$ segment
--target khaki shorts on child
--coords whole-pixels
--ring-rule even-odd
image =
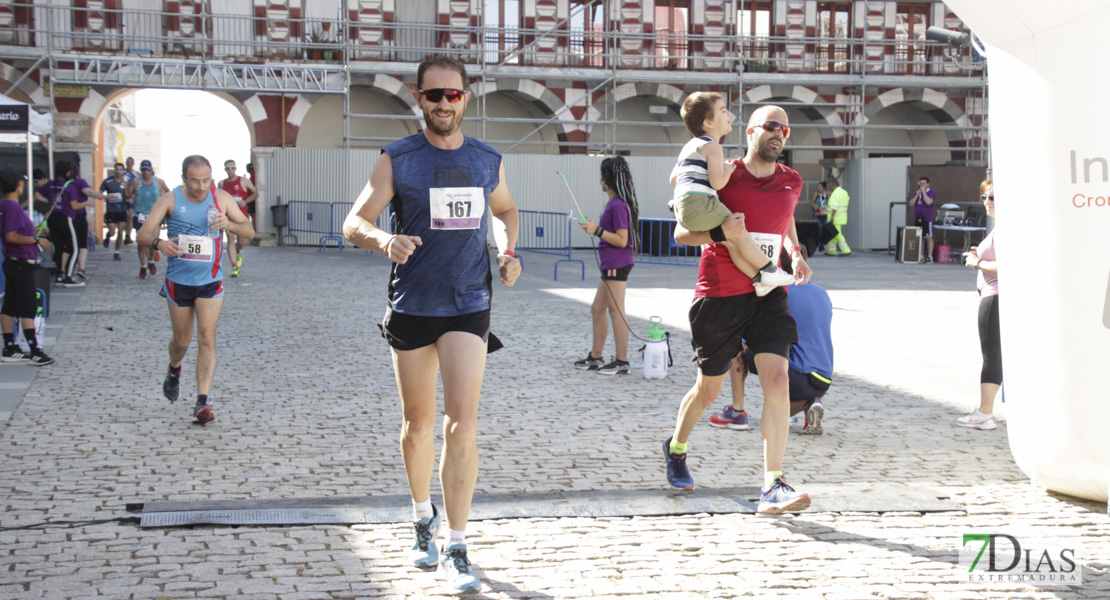
[[[688,231],[708,231],[722,224],[732,213],[719,199],[716,195],[712,195],[696,193],[687,193],[672,202],[672,206],[678,223]]]

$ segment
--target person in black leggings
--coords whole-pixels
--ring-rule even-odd
[[[981,395],[980,406],[971,413],[956,419],[959,425],[979,429],[993,429],[998,426],[993,413],[994,402],[1003,380],[998,303],[998,269],[995,251],[995,234],[997,230],[992,230],[978,246],[973,246],[965,255],[965,267],[978,270],[977,287],[981,298],[978,314],[978,324],[983,361],[981,376]],[[995,212],[993,182],[988,179],[980,184],[981,198],[988,215],[993,218]]]

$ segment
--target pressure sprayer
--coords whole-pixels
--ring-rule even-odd
[[[669,368],[673,363],[669,347],[669,332],[661,328],[661,317],[652,316],[650,320],[652,327],[647,330],[648,340],[641,349],[643,360],[644,379],[662,379],[666,377]]]

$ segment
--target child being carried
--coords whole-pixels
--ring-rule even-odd
[[[733,117],[720,94],[713,92],[695,92],[683,102],[681,113],[684,123],[694,137],[682,149],[669,181],[675,189],[670,205],[679,224],[688,231],[709,231],[721,225],[732,213],[720,200],[716,192],[725,186],[736,167],[735,162],[724,162],[723,147],[717,142],[732,130]],[[795,278],[773,263],[744,228],[740,235],[723,241],[735,266],[753,280],[756,296],[764,296],[779,286],[793,285]]]

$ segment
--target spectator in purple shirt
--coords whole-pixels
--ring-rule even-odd
[[[591,350],[586,358],[575,362],[575,367],[582,370],[595,370],[599,373],[609,375],[629,373],[630,367],[627,357],[629,330],[624,315],[624,305],[628,276],[634,264],[634,252],[639,248],[638,217],[639,211],[632,179],[628,164],[623,157],[606,158],[601,165],[601,187],[609,199],[598,222],[588,218],[579,224],[585,232],[599,237],[598,249],[601,277],[591,308],[593,331]],[[613,361],[607,364],[601,358],[608,329],[607,314],[612,322],[616,353]]]
[[[921,228],[927,245],[927,253],[921,262],[933,263],[934,240],[932,227],[934,218],[933,208],[936,198],[936,192],[930,188],[930,181],[928,177],[921,177],[918,183],[919,187],[908,201],[914,206],[914,225]]]
[[[63,160],[56,163],[54,180],[48,182],[36,191],[35,197],[51,206],[47,221],[54,249],[54,262],[59,270],[55,285],[67,287],[80,287],[86,285],[73,277],[76,266],[76,252],[79,247],[74,219],[76,209],[84,209],[81,192],[78,186],[85,181],[71,179],[75,170],[73,164]]]
[[[34,275],[38,253],[37,244],[49,250],[49,242],[37,240],[31,219],[20,205],[18,200],[23,192],[26,178],[15,166],[7,165],[0,168],[0,192],[3,196],[0,200],[0,245],[3,251],[3,264],[5,296],[0,311],[0,328],[2,332],[4,346],[0,362],[28,362],[33,365],[43,366],[55,362],[38,347],[34,321],[38,308]],[[18,318],[30,351],[25,353],[15,342],[15,322]]]

